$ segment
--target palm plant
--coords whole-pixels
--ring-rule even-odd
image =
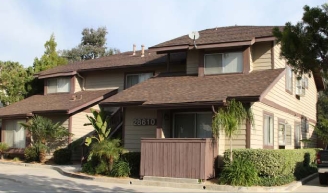
[[[91,147],[90,153],[88,159],[89,160],[93,159],[92,158],[92,156],[97,156],[102,160],[104,160],[107,164],[107,169],[108,173],[112,170],[115,159],[116,161],[124,151],[124,150],[121,146],[120,141],[119,139],[115,139],[109,140],[110,139],[106,139],[104,140],[103,140],[98,143],[93,143],[93,145]]]
[[[3,154],[8,148],[9,150],[9,146],[5,143],[1,143],[0,141],[0,159],[3,159]]]
[[[84,124],[84,126],[88,125],[92,125],[94,127],[96,134],[96,136],[88,137],[86,137],[85,141],[85,145],[89,146],[92,142],[93,138],[94,139],[98,142],[102,142],[103,140],[107,139],[110,133],[111,129],[109,126],[110,119],[108,115],[103,111],[99,111],[99,112],[91,108],[92,109],[90,109],[93,115],[93,117],[86,115],[90,123],[88,123]]]
[[[241,102],[237,101],[233,100],[227,102],[227,106],[224,108],[219,109],[219,111],[215,113],[214,118],[212,124],[212,130],[214,138],[219,138],[220,129],[221,130],[223,130],[230,141],[230,161],[232,161],[232,140],[233,136],[237,134],[240,130],[240,126],[243,122],[244,121],[248,121],[252,124],[254,120],[253,119],[253,115],[251,109],[246,109]]]

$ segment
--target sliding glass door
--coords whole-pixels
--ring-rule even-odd
[[[212,136],[212,131],[211,127],[212,123],[212,113],[207,112],[205,113],[178,113],[174,114],[174,137],[177,138],[211,138]]]

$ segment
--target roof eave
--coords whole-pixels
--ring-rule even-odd
[[[38,75],[38,79],[41,79],[50,78],[64,76],[72,76],[77,74],[77,71],[70,71],[66,72],[62,72],[50,74],[42,75]]]

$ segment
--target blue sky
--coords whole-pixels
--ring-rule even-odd
[[[0,61],[16,61],[26,66],[32,66],[35,57],[41,57],[44,51],[44,43],[49,39],[51,34],[54,33],[57,41],[57,49],[69,49],[80,44],[82,28],[90,28],[107,27],[108,32],[107,39],[107,47],[114,47],[124,51],[131,50],[134,43],[139,50],[142,43],[147,47],[187,34],[192,31],[224,26],[241,25],[283,25],[288,21],[295,23],[301,20],[303,12],[303,6],[307,4],[312,7],[324,4],[326,0],[196,0],[82,0],[0,0],[0,16],[1,20],[0,31]]]

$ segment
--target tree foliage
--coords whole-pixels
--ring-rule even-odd
[[[328,72],[328,4],[326,4],[321,7],[323,8],[316,7],[310,8],[308,5],[304,6],[304,11],[302,21],[299,22],[293,26],[289,21],[281,32],[279,28],[274,28],[273,33],[276,38],[281,45],[281,54],[293,68],[296,73],[300,74],[318,71]]]
[[[85,145],[89,146],[92,142],[93,138],[94,139],[99,143],[103,141],[108,138],[109,135],[111,130],[110,125],[110,119],[108,115],[103,111],[99,111],[99,112],[91,108],[92,109],[90,109],[93,115],[93,117],[86,115],[90,123],[83,124],[86,125],[84,126],[91,125],[94,127],[96,134],[96,136],[88,137],[86,137],[85,141]]]
[[[220,131],[224,131],[226,136],[230,139],[230,143],[231,161],[232,159],[232,138],[239,132],[241,124],[245,121],[250,121],[248,122],[253,123],[253,115],[250,108],[248,110],[241,102],[233,100],[227,102],[227,106],[223,108],[220,108],[218,112],[215,112],[214,118],[212,124],[212,129],[213,135],[215,138],[219,138],[219,135]]]
[[[319,93],[319,95],[317,105],[317,123],[315,127],[315,131],[318,136],[324,143],[326,146],[328,143],[328,91],[327,89],[323,91]]]
[[[82,36],[80,44],[70,50],[63,50],[61,51],[61,55],[66,58],[71,62],[79,61],[84,60],[88,60],[115,54],[120,53],[119,49],[113,48],[107,49],[106,44],[107,39],[106,38],[107,32],[108,34],[106,27],[100,27],[96,30],[92,28],[84,28],[82,31]]]
[[[60,65],[64,65],[67,64],[67,60],[64,58],[58,55],[57,50],[56,52],[57,43],[56,43],[54,34],[53,33],[50,37],[50,39],[44,44],[45,50],[43,55],[40,59],[36,58],[35,59],[33,65],[34,74],[35,73],[37,73],[41,71],[53,68]]]
[[[0,60],[0,102],[5,106],[21,100],[23,99],[26,93],[26,89],[25,86],[26,81],[27,73],[23,66],[17,62],[10,62],[12,61],[2,62]]]

